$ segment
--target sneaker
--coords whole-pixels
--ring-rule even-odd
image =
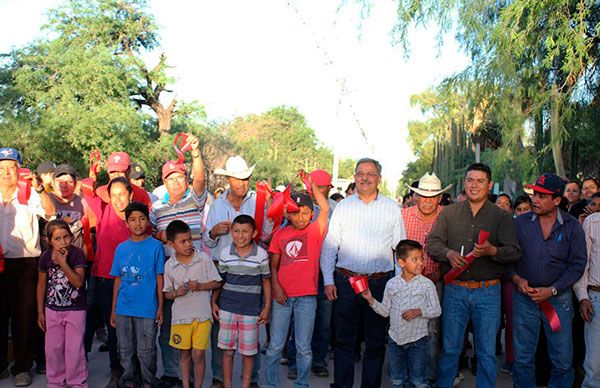
[[[453,387],[457,387],[464,379],[464,375],[463,374],[459,372],[457,374],[453,383]]]
[[[119,384],[120,376],[121,378],[123,372],[119,371],[111,371],[111,377],[105,388],[119,388]]]
[[[320,377],[324,377],[324,378],[329,376],[329,373],[326,367],[320,366],[315,366],[313,367],[312,368],[312,372],[315,376]]]
[[[18,387],[22,387],[31,385],[31,377],[29,373],[30,372],[23,372],[16,374],[13,379],[13,381],[14,385]]]
[[[46,366],[44,362],[44,364],[40,363],[36,363],[35,372],[40,375],[45,375],[46,373]]]
[[[290,380],[296,380],[297,378],[297,370],[295,369],[289,369],[288,371],[287,378]]]
[[[513,364],[509,362],[505,362],[501,368],[500,370],[503,374],[504,373],[512,375],[512,372]]]
[[[212,379],[212,383],[210,387],[211,388],[223,388],[224,386],[223,382],[215,378]]]

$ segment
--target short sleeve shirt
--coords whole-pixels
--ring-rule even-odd
[[[164,266],[164,251],[162,243],[152,237],[148,237],[142,241],[134,242],[129,239],[119,245],[116,249],[110,275],[116,277],[120,277],[121,281],[117,296],[116,309],[116,314],[120,315],[154,319],[158,308],[157,285],[156,276],[163,274]]]
[[[319,260],[322,244],[326,233],[326,229],[322,233],[320,224],[317,222],[312,222],[304,229],[300,230],[296,229],[291,226],[287,226],[277,231],[274,235],[269,248],[269,252],[280,255],[280,264],[278,272],[278,281],[288,297],[296,297],[313,295],[317,295],[319,267]]]
[[[258,316],[262,308],[262,280],[270,277],[268,254],[265,250],[253,243],[251,253],[244,257],[240,257],[233,243],[229,247],[222,250],[218,264],[218,269],[224,282],[219,299],[219,307],[224,310],[236,314],[252,316]]]
[[[84,286],[78,289],[71,284],[61,267],[52,260],[52,251],[48,248],[40,257],[38,263],[38,268],[39,272],[46,273],[47,277],[45,300],[45,306],[51,310],[64,311],[86,310],[86,299]],[[73,269],[86,267],[84,252],[75,246],[70,246],[67,256],[67,264]]]
[[[175,290],[191,280],[194,280],[200,283],[206,283],[212,281],[222,281],[214,264],[208,255],[197,250],[190,264],[184,264],[177,260],[176,255],[172,255],[165,264],[164,285],[163,292],[169,292]],[[208,320],[212,321],[211,300],[210,302],[211,295],[209,291],[192,291],[183,296],[177,297],[174,301],[172,309],[172,325],[179,324],[187,324],[191,323],[195,320],[201,322]]]

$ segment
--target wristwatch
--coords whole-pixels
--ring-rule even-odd
[[[552,286],[551,289],[552,295],[555,296],[558,294],[558,289],[557,291],[556,287]]]

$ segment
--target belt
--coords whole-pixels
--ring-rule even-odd
[[[367,276],[371,279],[375,280],[383,278],[389,275],[393,271],[384,272],[380,272],[369,274],[360,274],[340,267],[336,267],[336,271],[341,274],[347,277],[362,276]]]
[[[491,280],[473,281],[475,280],[465,281],[455,280],[451,282],[451,284],[470,289],[474,289],[485,288],[496,285],[500,284],[500,279],[489,279]]]
[[[588,285],[588,290],[594,291],[596,292],[600,292],[600,286]]]

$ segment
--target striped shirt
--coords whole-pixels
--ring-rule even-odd
[[[251,316],[258,316],[262,308],[262,280],[270,277],[268,254],[265,250],[252,243],[252,249],[249,255],[240,258],[233,243],[228,247],[224,248],[221,253],[218,264],[218,269],[224,282],[219,299],[219,307],[222,309],[232,313]]]
[[[181,220],[188,224],[191,230],[194,247],[200,251],[202,250],[202,234],[203,212],[207,199],[207,193],[206,189],[199,197],[192,189],[188,189],[183,198],[176,203],[170,203],[168,194],[163,197],[163,199],[158,201],[153,204],[150,212],[150,221],[157,232],[163,231],[174,220]],[[165,252],[168,257],[173,253],[170,249]]]
[[[323,245],[320,265],[323,273],[325,285],[333,284],[333,273],[336,266],[361,274],[371,274],[379,272],[388,272],[394,269],[392,250],[400,240],[406,238],[403,220],[399,206],[392,200],[378,193],[377,199],[367,204],[363,202],[358,195],[353,195],[345,199],[338,204],[330,220],[328,232]]]
[[[371,306],[376,313],[384,317],[390,317],[390,322],[389,335],[396,344],[403,345],[414,342],[428,335],[428,320],[441,316],[441,309],[435,286],[432,281],[421,275],[416,276],[408,282],[398,274],[387,283],[384,292],[383,299],[381,303],[375,300]],[[422,315],[409,321],[405,320],[401,314],[410,309],[420,309]]]
[[[595,213],[585,218],[583,225],[587,249],[588,259],[583,275],[574,285],[573,289],[579,301],[585,299],[589,299],[588,290],[588,285],[596,286],[600,286],[600,213]]]

